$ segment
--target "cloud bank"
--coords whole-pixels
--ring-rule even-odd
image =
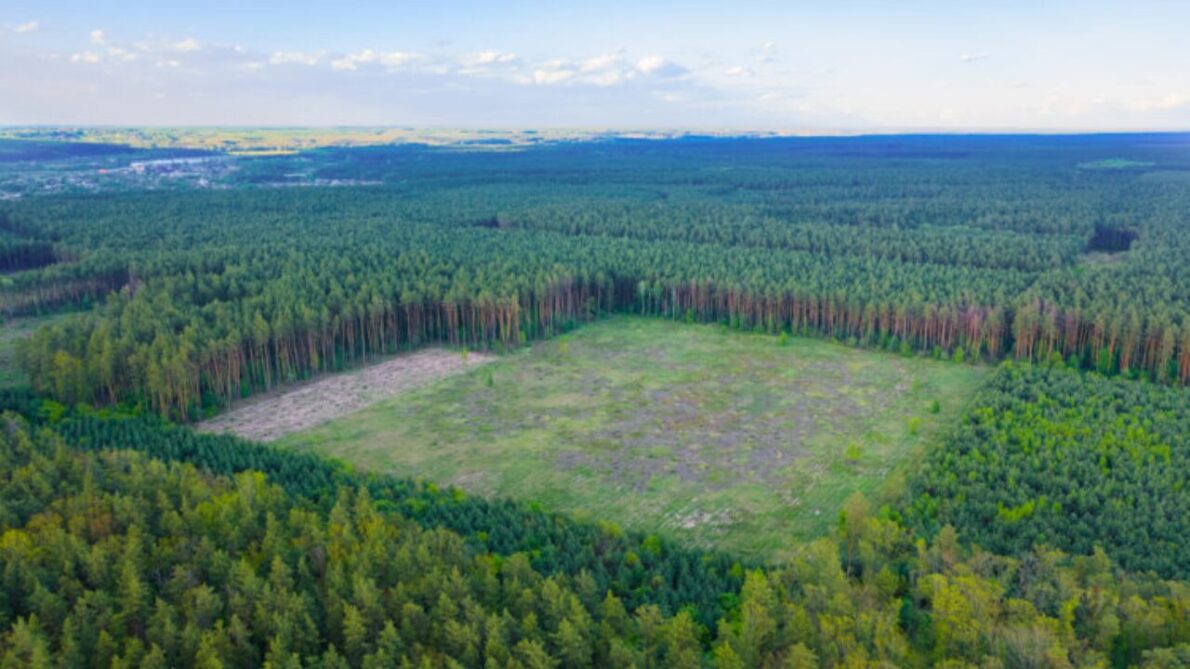
[[[618,47],[607,49],[513,49],[511,44],[467,45],[443,40],[420,45],[371,43],[345,50],[305,44],[269,49],[222,41],[208,34],[122,34],[100,24],[71,35],[54,35],[40,20],[27,19],[0,24],[0,90],[0,124],[187,124],[404,125],[490,127],[543,127],[547,126],[804,128],[1185,127],[1190,118],[1190,86],[1151,76],[1119,90],[1046,84],[1039,72],[1013,67],[1011,54],[964,51],[937,52],[924,61],[906,62],[840,50],[828,57],[819,49],[764,40],[729,48],[692,50]],[[908,79],[909,69],[936,71],[938,79]]]

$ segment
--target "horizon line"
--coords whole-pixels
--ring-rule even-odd
[[[1073,127],[1063,128],[1028,126],[976,126],[960,127],[916,126],[814,127],[792,128],[745,126],[488,126],[383,124],[179,124],[0,123],[0,130],[50,130],[63,129],[126,130],[287,130],[292,131],[309,130],[338,131],[361,130],[384,131],[531,134],[576,134],[649,135],[676,134],[733,137],[757,136],[778,137],[845,137],[891,135],[1098,135],[1121,134],[1190,134],[1190,127]]]

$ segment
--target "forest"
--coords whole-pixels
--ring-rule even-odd
[[[1183,579],[1190,573],[1190,490],[1186,486],[1190,463],[1190,391],[1075,372],[1063,368],[1005,365],[987,382],[945,448],[934,451],[917,474],[918,496],[910,513],[911,525],[936,530],[940,523],[951,523],[970,539],[991,550],[1010,554],[1042,542],[1082,555],[1102,546],[1121,564],[1135,571],[1152,571]]]
[[[280,155],[236,156],[218,178],[139,188],[129,175],[94,190],[31,190],[0,201],[0,317],[45,321],[15,345],[21,386],[0,392],[0,667],[383,667],[1095,667],[1163,669],[1190,665],[1190,193],[1190,140],[1183,134],[1076,136],[616,139],[316,148]],[[941,365],[980,365],[986,380],[889,498],[853,494],[821,524],[829,531],[775,564],[683,544],[664,533],[622,528],[609,519],[577,519],[531,502],[471,495],[437,482],[189,428],[247,398],[426,346],[509,354],[620,313],[769,336],[774,346],[800,336]],[[60,148],[36,146],[26,169],[55,172]]]
[[[808,545],[802,556],[780,567],[760,568],[731,563],[717,580],[705,578],[728,565],[710,555],[686,554],[658,539],[570,525],[563,520],[509,511],[483,517],[483,504],[393,481],[360,480],[294,456],[247,444],[237,450],[150,419],[71,414],[42,405],[38,430],[18,414],[6,413],[0,437],[0,554],[5,597],[0,603],[0,663],[24,667],[165,667],[170,666],[375,667],[398,666],[577,667],[599,666],[715,667],[999,667],[1182,666],[1190,653],[1189,592],[1184,582],[1123,573],[1101,549],[1081,558],[1043,547],[1008,557],[965,546],[948,525],[929,543],[858,495],[847,500],[836,533]],[[481,526],[541,537],[539,548],[499,542],[458,522],[467,514]],[[598,559],[542,559],[542,548],[611,546]],[[701,587],[711,589],[703,607],[689,604]],[[531,521],[544,519],[553,529],[538,536]],[[621,572],[611,582],[604,563]]]
[[[738,328],[820,335],[864,345],[968,359],[1062,360],[1077,367],[1170,383],[1190,382],[1190,272],[1184,214],[1190,202],[1186,155],[1154,135],[1115,138],[975,139],[940,144],[937,139],[761,140],[561,144],[514,151],[456,151],[428,148],[329,149],[301,158],[320,175],[382,183],[348,188],[241,187],[229,190],[27,198],[4,206],[3,227],[25,234],[24,264],[36,264],[36,241],[68,260],[10,274],[0,294],[0,309],[13,315],[103,302],[91,315],[43,332],[28,345],[23,364],[37,388],[67,403],[138,404],[186,421],[257,391],[430,342],[503,350],[616,311],[729,324]],[[1080,169],[1089,157],[1126,153],[1154,164],[1152,168]],[[294,168],[295,157],[263,160],[256,172]]]

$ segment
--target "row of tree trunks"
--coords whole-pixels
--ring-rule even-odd
[[[531,339],[549,338],[601,313],[620,312],[703,322],[722,322],[738,328],[771,332],[817,333],[858,343],[949,355],[961,349],[965,357],[998,359],[1007,354],[1023,360],[1052,360],[1055,356],[1106,372],[1144,370],[1160,381],[1190,381],[1190,329],[1159,321],[1142,325],[1136,317],[1090,318],[1036,300],[1013,310],[991,305],[878,304],[842,295],[818,295],[800,292],[757,292],[700,281],[662,282],[613,277],[587,281],[563,276],[526,294],[479,300],[384,302],[380,297],[333,314],[294,316],[303,305],[282,308],[271,324],[258,312],[242,332],[234,329],[213,342],[183,333],[121,351],[108,350],[116,342],[94,341],[83,351],[61,353],[29,373],[41,388],[63,389],[63,399],[112,403],[141,398],[163,415],[190,419],[202,405],[231,403],[245,395],[327,371],[339,370],[381,356],[438,342],[457,347],[508,349]]]

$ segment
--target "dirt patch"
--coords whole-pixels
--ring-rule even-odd
[[[494,355],[470,352],[465,361],[459,353],[440,349],[430,349],[396,357],[355,371],[322,377],[302,384],[252,398],[222,414],[197,426],[199,432],[233,433],[245,438],[261,441],[271,441],[287,434],[307,429],[358,410],[399,393],[414,389],[495,359]]]

